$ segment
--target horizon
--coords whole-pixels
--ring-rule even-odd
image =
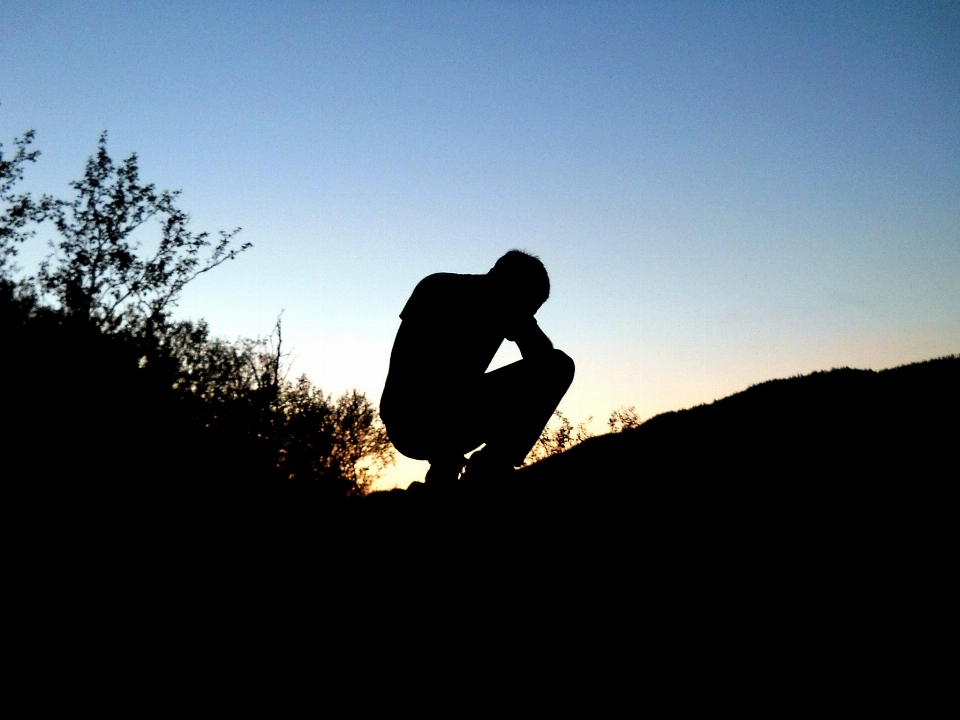
[[[265,336],[283,310],[285,344],[294,348],[291,368],[334,396],[356,387],[378,404],[400,311],[419,279],[435,272],[485,273],[509,247],[525,248],[543,258],[554,287],[537,320],[548,336],[577,362],[577,377],[559,409],[575,424],[592,415],[596,432],[620,406],[635,406],[642,418],[711,402],[765,381],[844,366],[879,370],[958,353],[960,340],[960,9],[944,3],[748,4],[731,8],[718,3],[557,5],[436,3],[290,3],[279,8],[218,2],[144,7],[104,1],[80,6],[12,1],[0,6],[0,140],[8,150],[14,138],[33,127],[41,157],[27,169],[23,190],[64,196],[105,129],[115,162],[136,151],[144,181],[177,190],[196,230],[244,229],[237,238],[254,249],[188,287],[175,317],[208,320],[213,334],[229,338]],[[422,479],[427,464],[408,460],[384,475],[380,488]],[[43,231],[17,260],[28,268],[45,253]],[[520,358],[505,342],[491,368]]]

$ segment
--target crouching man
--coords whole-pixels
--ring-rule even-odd
[[[549,277],[540,259],[515,249],[502,256],[488,273],[481,275],[439,273],[428,276],[419,283],[400,314],[402,321],[391,352],[389,371],[381,403],[381,415],[393,445],[405,456],[431,462],[426,478],[428,486],[448,484],[457,480],[467,463],[463,455],[485,444],[484,448],[472,456],[463,478],[480,481],[504,476],[521,465],[572,382],[575,364],[566,354],[556,348],[539,327],[534,316],[549,296]],[[485,371],[504,339],[517,343],[523,359],[491,372]]]

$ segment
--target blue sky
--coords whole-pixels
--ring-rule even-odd
[[[244,257],[198,281],[184,295],[180,315],[208,318],[215,333],[230,337],[266,334],[283,308],[285,335],[295,352],[294,367],[331,392],[358,386],[378,401],[400,308],[419,278],[436,271],[485,272],[505,249],[521,247],[541,255],[551,274],[554,294],[538,315],[542,328],[578,363],[578,375],[562,408],[575,422],[593,414],[599,431],[607,414],[618,405],[636,405],[642,417],[719,398],[766,379],[844,365],[880,368],[960,351],[960,3],[416,2],[35,3],[6,0],[0,5],[0,138],[5,143],[32,127],[43,155],[29,171],[29,189],[64,194],[105,129],[115,158],[137,151],[144,180],[179,189],[197,229],[244,228],[240,238],[255,245]],[[424,472],[420,463],[405,463],[390,477],[403,484]],[[38,242],[22,254],[25,267],[44,251]],[[520,357],[506,345],[497,363]]]

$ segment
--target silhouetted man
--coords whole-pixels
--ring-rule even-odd
[[[486,443],[486,447],[471,457],[464,478],[498,477],[521,465],[573,380],[574,363],[564,352],[555,349],[533,317],[549,296],[549,277],[540,259],[518,250],[510,250],[485,275],[433,274],[420,281],[401,313],[402,320],[391,354],[389,372],[381,403],[381,415],[393,444],[404,456],[431,462],[426,479],[429,485],[456,480],[465,464],[464,454]],[[489,373],[485,371],[505,338],[518,344],[523,359]]]

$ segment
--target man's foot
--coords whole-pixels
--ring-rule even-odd
[[[467,462],[467,466],[462,479],[471,483],[479,483],[493,485],[508,481],[515,472],[514,466],[510,463],[497,457],[486,449],[475,452]]]
[[[457,482],[464,467],[466,459],[462,457],[445,460],[431,462],[430,468],[426,474],[425,479],[425,483],[431,487],[448,486],[452,485]]]

